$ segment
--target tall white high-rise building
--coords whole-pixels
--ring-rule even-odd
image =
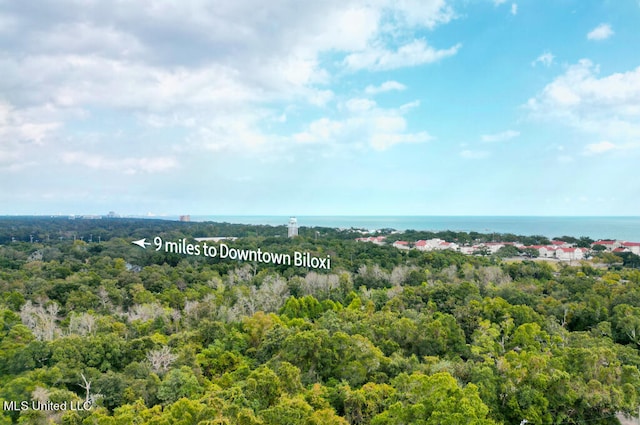
[[[297,219],[294,217],[290,217],[290,219],[288,225],[288,237],[291,237],[298,236],[298,228]]]

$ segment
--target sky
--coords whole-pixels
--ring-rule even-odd
[[[640,0],[340,0],[300,1],[210,0],[150,1],[46,0],[30,1],[0,0],[0,215],[65,214],[179,215],[640,215]]]

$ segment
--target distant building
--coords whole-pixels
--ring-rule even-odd
[[[471,255],[481,247],[478,245],[474,245],[472,246],[464,246],[460,247],[459,251],[464,254],[469,255]]]
[[[560,260],[579,260],[583,259],[586,253],[587,249],[585,248],[558,248],[555,253],[557,258]]]
[[[180,216],[179,217],[179,221],[184,222],[191,222],[190,215],[182,215]]]
[[[459,246],[455,243],[443,241],[439,243],[437,247],[433,249],[440,250],[454,250],[454,251],[458,250]]]
[[[612,252],[613,250],[622,246],[622,242],[615,240],[598,240],[591,244],[592,249],[595,245],[601,245],[605,247],[607,251]]]
[[[297,219],[294,217],[290,217],[290,219],[288,225],[288,237],[293,237],[298,236],[298,228]]]
[[[631,252],[637,255],[640,255],[640,243],[636,242],[624,242],[623,244],[622,242],[622,247]]]
[[[384,236],[379,236],[375,237],[368,237],[356,238],[356,241],[363,242],[371,242],[377,245],[384,245],[386,237]]]
[[[501,242],[488,242],[481,244],[481,245],[487,248],[491,254],[495,254],[496,253],[502,248],[507,245],[505,243]]]
[[[393,243],[392,246],[397,248],[400,249],[410,249],[409,244],[407,241],[402,241],[400,240]]]
[[[210,241],[218,243],[218,242],[227,240],[232,241],[234,241],[238,239],[237,237],[197,237],[193,239],[197,241],[198,242],[206,242]]]
[[[567,247],[560,247],[556,245],[552,246],[534,246],[538,251],[539,252],[539,256],[543,258],[552,258],[556,257],[556,250],[564,248],[569,248]]]
[[[414,243],[414,248],[421,251],[425,251],[429,250],[428,244],[427,241],[423,240],[419,240]]]

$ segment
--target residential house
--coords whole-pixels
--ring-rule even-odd
[[[452,250],[456,250],[458,249],[458,245],[455,243],[443,241],[444,242],[440,242],[434,249],[439,250],[448,250],[446,249]]]
[[[400,249],[410,249],[409,244],[409,242],[405,241],[397,241],[393,243],[392,246],[397,248]]]
[[[592,249],[594,245],[601,245],[605,247],[607,251],[612,252],[613,250],[622,246],[621,242],[620,242],[616,240],[599,240],[591,244]]]
[[[546,245],[548,246],[534,246],[534,248],[538,250],[539,254],[540,257],[545,258],[552,258],[556,257],[556,251],[561,248],[559,247],[554,246],[550,246]]]
[[[636,255],[640,255],[640,242],[625,242],[621,244],[625,248]]]
[[[489,249],[489,253],[494,254],[498,252],[500,248],[501,248],[507,245],[506,244],[501,242],[488,242],[480,245],[484,246]]]
[[[584,248],[576,248],[570,247],[572,248],[558,248],[555,252],[556,257],[560,260],[567,260],[565,261],[578,260],[583,259],[588,249]]]
[[[471,246],[461,246],[459,249],[460,252],[467,255],[472,255],[472,254],[480,249],[480,246],[478,245],[475,245]]]
[[[428,245],[427,241],[423,240],[419,240],[414,243],[414,247],[418,250],[422,251],[426,251],[430,250],[428,246]]]
[[[356,241],[363,242],[369,242],[373,243],[377,245],[383,245],[385,242],[386,237],[384,236],[379,236],[375,237],[366,237],[356,238]]]

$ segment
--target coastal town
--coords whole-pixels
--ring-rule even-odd
[[[593,242],[590,247],[579,247],[574,244],[560,240],[552,240],[548,245],[527,245],[517,242],[486,242],[474,244],[459,244],[436,238],[426,240],[419,240],[411,242],[402,240],[397,240],[389,243],[396,248],[406,250],[415,249],[421,251],[427,251],[450,250],[469,255],[488,255],[497,254],[500,250],[510,246],[516,248],[521,255],[526,256],[567,261],[587,259],[595,252],[601,252],[606,251],[614,254],[625,253],[632,253],[640,256],[640,242],[635,242],[616,240],[598,240]],[[369,236],[355,239],[360,242],[367,242],[379,245],[387,245],[386,236]]]

